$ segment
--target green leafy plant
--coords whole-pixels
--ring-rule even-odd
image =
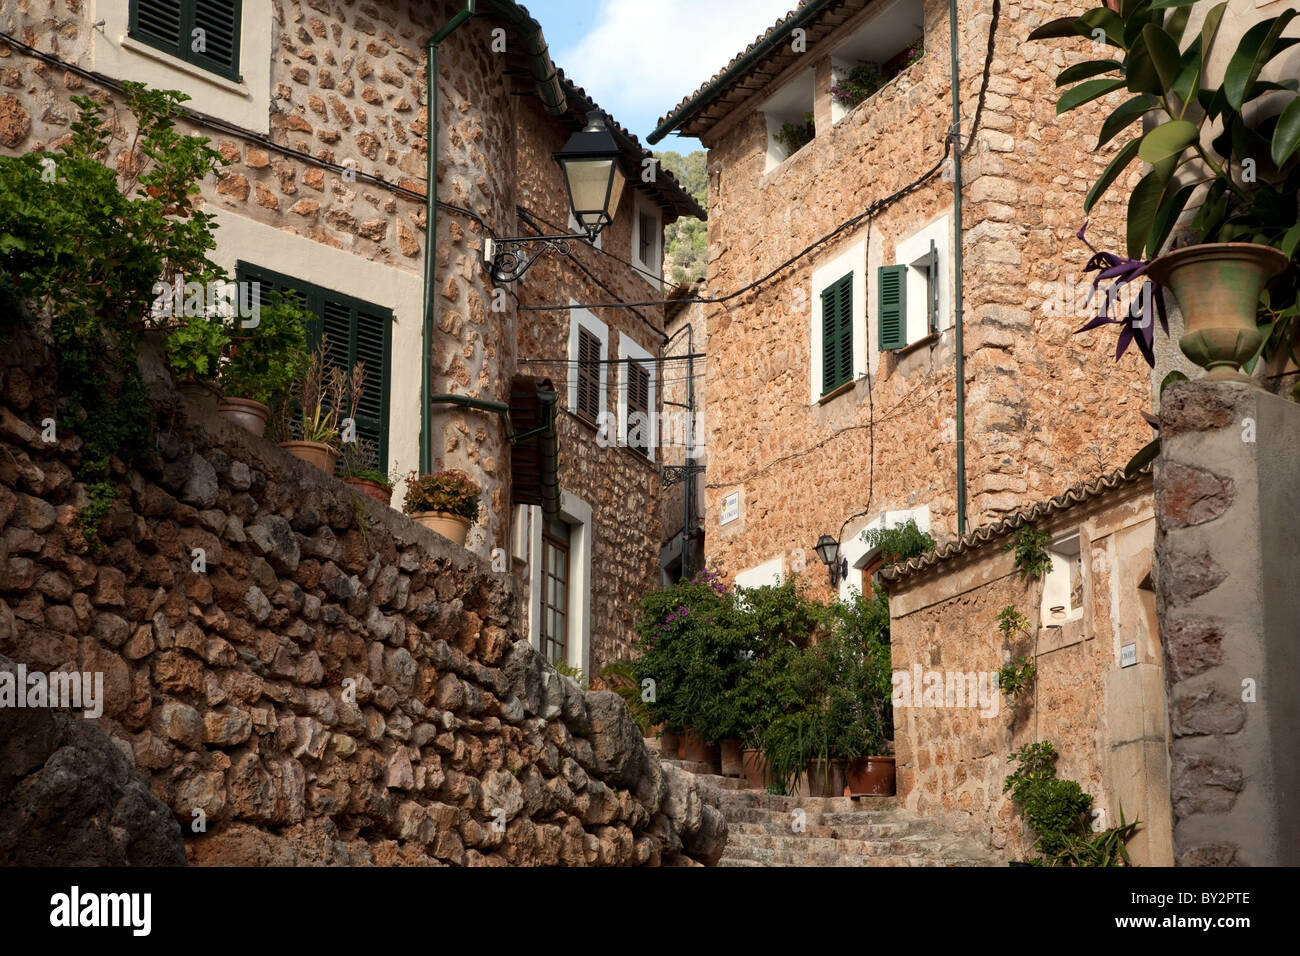
[[[1032,684],[1036,675],[1036,665],[1026,657],[1021,656],[998,670],[998,685],[1004,695],[1014,697],[1028,689]]]
[[[1015,532],[1011,539],[1003,548],[1003,552],[1014,552],[1014,562],[1023,579],[1040,578],[1050,571],[1052,564],[1052,558],[1046,546],[1051,540],[1050,533],[1036,529],[1031,525],[1024,525]]]
[[[931,551],[937,546],[934,538],[927,533],[920,530],[914,519],[909,518],[906,522],[891,528],[868,529],[861,532],[861,538],[870,548],[878,548],[885,567],[889,567]]]
[[[816,134],[815,118],[813,113],[806,111],[803,122],[784,123],[777,132],[773,134],[773,138],[783,149],[787,157],[793,155],[814,139]]]
[[[589,682],[585,673],[581,667],[571,665],[564,661],[557,661],[552,664],[559,674],[573,678],[584,690],[589,688]]]
[[[178,325],[167,334],[165,345],[169,364],[176,377],[183,381],[215,381],[223,356],[229,345],[229,335],[226,325],[219,315],[198,314],[185,316]]]
[[[239,327],[229,332],[228,360],[221,367],[221,384],[225,395],[257,401],[272,407],[282,402],[299,383],[305,382],[309,374],[319,374],[312,366],[313,357],[307,346],[308,313],[293,299],[275,289],[266,294],[260,306],[256,325],[246,329]],[[326,357],[321,353],[317,358],[322,364]]]
[[[390,492],[396,483],[391,476],[381,470],[378,460],[378,448],[372,440],[358,437],[355,441],[344,443],[338,466],[339,477],[346,479],[373,481]]]
[[[80,517],[89,544],[96,548],[98,524],[116,498],[112,461],[134,464],[154,451],[154,416],[137,366],[138,335],[148,326],[157,281],[181,273],[200,282],[216,279],[222,272],[207,256],[215,246],[213,216],[200,212],[192,202],[204,177],[221,169],[221,156],[202,138],[177,133],[176,122],[184,95],[173,91],[152,91],[137,83],[124,83],[121,98],[134,123],[106,122],[103,103],[87,97],[72,97],[78,114],[61,149],[0,157],[0,335],[9,338],[21,326],[53,344],[61,400],[60,421],[69,423],[83,441],[76,477],[85,484],[90,503]],[[107,165],[114,142],[126,130],[118,166]]]
[[[1057,86],[1067,88],[1056,105],[1060,115],[1114,92],[1130,96],[1102,122],[1096,147],[1100,149],[1138,122],[1146,128],[1125,143],[1085,197],[1084,210],[1087,214],[1136,158],[1150,165],[1127,200],[1126,261],[1106,252],[1089,265],[1103,276],[1134,282],[1144,275],[1146,262],[1160,253],[1193,197],[1201,204],[1181,231],[1183,243],[1248,242],[1276,247],[1290,259],[1289,267],[1270,282],[1257,319],[1266,328],[1261,353],[1268,356],[1297,338],[1300,283],[1300,225],[1296,221],[1296,197],[1300,190],[1300,80],[1290,76],[1274,81],[1260,78],[1297,39],[1281,36],[1297,15],[1295,8],[1256,23],[1242,34],[1218,84],[1211,82],[1209,72],[1227,2],[1208,8],[1200,30],[1188,36],[1192,0],[1119,0],[1076,16],[1051,21],[1032,32],[1029,38],[1095,37],[1110,48],[1108,55],[1074,64],[1057,75]],[[1084,328],[1110,323],[1130,326],[1127,317],[1102,317]],[[1149,321],[1138,341],[1151,363]]]
[[[881,89],[887,81],[879,65],[875,63],[867,62],[856,66],[831,86],[830,92],[832,97],[845,108],[851,109]]]
[[[415,514],[427,512],[444,512],[461,516],[473,522],[478,517],[481,492],[479,487],[465,472],[458,470],[446,470],[422,476],[413,471],[406,477],[407,487],[402,510],[407,514]]]
[[[358,362],[350,372],[331,361],[331,342],[323,335],[318,346],[312,350],[306,363],[306,372],[294,387],[292,397],[280,402],[275,433],[278,438],[325,444],[335,449],[341,449],[341,424],[348,411],[356,407],[364,392],[364,363]]]

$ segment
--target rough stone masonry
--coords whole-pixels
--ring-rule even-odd
[[[57,863],[174,862],[178,826],[189,862],[204,864],[654,865],[717,861],[727,838],[719,811],[703,803],[691,777],[649,755],[623,701],[612,692],[587,692],[552,668],[520,636],[512,577],[264,442],[181,402],[156,357],[144,365],[162,419],[157,452],[136,471],[115,462],[118,498],[98,528],[99,545],[86,539],[79,517],[89,498],[73,473],[81,441],[66,422],[48,444],[38,423],[59,415],[48,353],[39,342],[18,337],[0,357],[0,652],[31,670],[103,672],[103,716],[97,721],[66,718],[108,736],[118,755],[55,721],[39,746],[0,748],[0,805],[17,809],[0,814],[0,861],[33,863],[84,819],[130,800],[125,825],[87,841],[85,853],[62,853]],[[44,844],[24,832],[40,825],[56,836]],[[113,770],[108,785],[93,786],[99,767]]]

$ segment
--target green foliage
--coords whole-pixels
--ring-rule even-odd
[[[589,682],[582,668],[570,665],[564,661],[558,661],[553,663],[554,667],[559,674],[573,678],[585,690],[589,688]]]
[[[0,157],[0,301],[7,306],[0,315],[0,333],[8,333],[17,323],[33,326],[53,342],[64,412],[83,441],[76,477],[86,484],[90,502],[80,518],[92,546],[97,545],[97,526],[116,496],[112,481],[113,460],[136,463],[153,449],[154,420],[137,364],[137,341],[147,322],[159,279],[179,275],[208,282],[221,274],[206,254],[215,247],[212,216],[198,211],[192,203],[204,176],[221,168],[220,156],[205,139],[178,133],[174,127],[184,95],[173,91],[151,91],[134,82],[124,85],[125,104],[134,117],[136,130],[120,157],[121,173],[106,164],[114,138],[101,104],[87,97],[72,97],[79,112],[68,141],[59,151]],[[195,361],[196,370],[212,356],[207,352]],[[190,330],[202,338],[211,330]]]
[[[1113,159],[1087,197],[1084,209],[1088,213],[1136,157],[1152,165],[1128,198],[1127,252],[1130,259],[1155,258],[1165,245],[1194,191],[1201,199],[1195,216],[1185,225],[1183,243],[1248,242],[1276,247],[1291,260],[1287,269],[1269,283],[1267,304],[1260,307],[1258,321],[1267,326],[1266,355],[1298,338],[1300,309],[1300,227],[1296,223],[1296,198],[1300,191],[1300,80],[1277,69],[1278,57],[1298,41],[1282,35],[1300,12],[1292,8],[1252,25],[1239,39],[1217,85],[1209,83],[1211,58],[1225,59],[1218,32],[1228,5],[1225,1],[1207,8],[1200,30],[1188,32],[1190,3],[1122,2],[1116,11],[1103,6],[1041,26],[1030,38],[1092,36],[1094,30],[1104,31],[1107,55],[1070,66],[1057,77],[1057,86],[1069,86],[1057,104],[1058,115],[1116,91],[1128,96],[1101,125],[1097,149],[1137,123],[1134,138]],[[1279,82],[1261,80],[1264,71],[1280,76]]]
[[[407,477],[407,487],[403,510],[406,514],[440,511],[462,516],[472,521],[477,520],[481,490],[465,472],[458,470],[445,470],[420,477],[414,470]]]
[[[999,669],[998,674],[998,684],[1003,694],[1009,697],[1014,697],[1027,690],[1032,684],[1036,675],[1036,665],[1026,657],[1020,656],[1013,662]]]
[[[773,136],[775,140],[783,149],[787,157],[791,156],[813,140],[816,134],[815,118],[813,113],[807,111],[802,122],[784,124]]]
[[[878,548],[886,568],[907,560],[927,553],[936,547],[936,543],[932,536],[920,530],[914,519],[909,518],[905,523],[892,528],[869,529],[862,532],[861,538],[870,548]]]
[[[170,367],[179,379],[195,381],[212,381],[216,379],[221,360],[229,344],[229,333],[221,317],[217,315],[187,315],[166,336],[166,349]]]
[[[260,306],[256,325],[246,329],[237,326],[229,331],[229,359],[221,368],[221,384],[225,395],[257,401],[269,406],[278,405],[309,372],[312,357],[307,344],[308,313],[292,298],[274,290],[268,292]]]
[[[707,247],[707,226],[704,221],[691,217],[682,217],[665,227],[665,274],[675,285],[687,284],[702,280],[706,273]],[[654,152],[661,166],[672,174],[682,186],[702,207],[707,209],[707,183],[706,154],[701,149],[683,156],[675,151]]]
[[[392,477],[381,470],[378,458],[378,450],[374,441],[359,437],[355,441],[344,444],[339,463],[338,474],[344,479],[370,480],[391,491],[395,483]]]
[[[1052,866],[1111,866],[1129,862],[1124,844],[1136,831],[1138,823],[1125,821],[1121,807],[1120,826],[1089,836],[1088,815],[1094,801],[1076,782],[1057,778],[1055,766],[1058,754],[1051,743],[1044,741],[1022,747],[1010,757],[1020,765],[1004,782],[1003,793],[1010,792],[1012,800],[1037,834],[1035,846],[1043,856],[1036,863]]]
[[[1012,605],[1008,605],[998,614],[998,628],[1005,638],[1011,638],[1020,633],[1027,632],[1031,622]]]
[[[833,98],[848,110],[853,108],[884,86],[887,80],[877,63],[867,62],[856,66],[831,87],[830,92]]]
[[[85,486],[89,502],[79,515],[79,522],[82,533],[87,543],[96,554],[103,552],[103,546],[99,539],[98,532],[101,521],[109,512],[118,496],[117,488],[110,481],[98,481]]]
[[[1051,539],[1050,533],[1036,529],[1031,525],[1022,525],[1003,548],[1004,552],[1014,552],[1014,562],[1023,579],[1040,578],[1050,570],[1052,565],[1051,556],[1046,547]]]

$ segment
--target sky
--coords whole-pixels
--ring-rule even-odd
[[[662,117],[798,4],[796,0],[521,0],[531,15],[540,23],[554,62],[607,112],[648,146],[647,138]],[[686,153],[699,148],[698,140],[670,136],[652,148]]]

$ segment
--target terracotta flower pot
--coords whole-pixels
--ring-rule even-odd
[[[742,752],[742,760],[743,774],[748,789],[757,790],[765,790],[767,785],[766,779],[767,763],[764,753],[760,750],[746,748]]]
[[[680,748],[681,738],[677,732],[664,729],[660,735],[660,753],[663,758],[668,759],[678,759],[678,752]]]
[[[1263,339],[1255,321],[1260,295],[1269,279],[1283,270],[1289,261],[1282,251],[1254,243],[1207,243],[1179,249],[1156,258],[1147,273],[1155,281],[1173,291],[1184,317],[1184,332],[1179,341],[1180,348],[1191,361],[1207,370],[1206,380],[1256,382],[1239,370],[1258,351]]]
[[[692,730],[687,730],[684,735],[684,760],[697,763],[708,764],[713,768],[720,769],[720,759],[719,748],[714,744],[710,744]]]
[[[720,757],[721,771],[724,776],[735,777],[740,777],[744,775],[744,771],[741,742],[734,738],[724,738],[720,743]]]
[[[896,792],[896,769],[894,757],[881,756],[858,757],[849,761],[846,770],[847,785],[850,796],[893,796]]]
[[[221,400],[218,411],[221,416],[236,425],[259,437],[263,437],[270,413],[269,407],[262,403],[253,400],[234,397],[226,397]]]
[[[455,544],[463,546],[467,538],[471,525],[470,519],[447,512],[435,512],[414,513],[409,516],[436,533],[450,540]]]
[[[329,474],[333,474],[334,469],[339,457],[339,452],[327,444],[317,442],[299,441],[281,441],[279,445],[295,457]]]
[[[387,506],[391,505],[392,490],[375,481],[368,479],[351,477],[343,479],[345,483],[371,498]]]
[[[808,795],[816,797],[828,796],[837,797],[842,795],[845,787],[845,761],[839,758],[828,761],[814,758],[807,761]]]

